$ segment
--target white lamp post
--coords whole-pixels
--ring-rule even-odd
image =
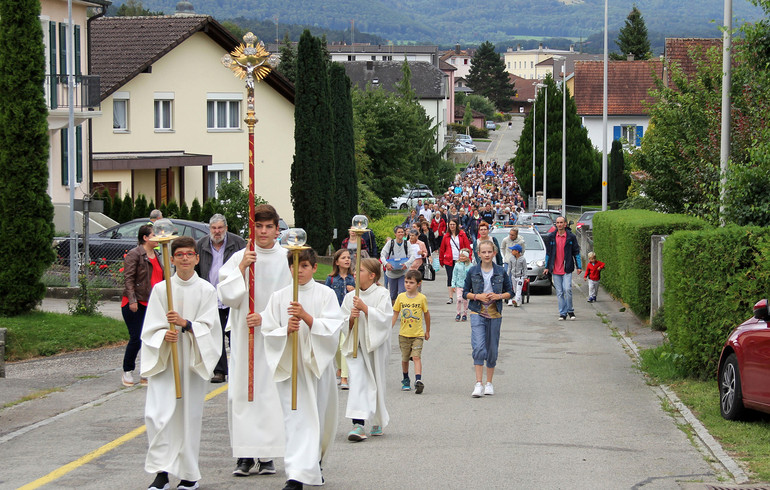
[[[532,192],[530,204],[533,213],[536,209],[536,195],[535,191],[536,181],[536,125],[536,99],[527,99],[532,105]]]
[[[562,61],[562,81],[563,103],[562,126],[562,178],[561,189],[562,203],[561,207],[562,215],[566,218],[566,56],[555,56],[552,58],[556,61]]]
[[[607,133],[608,127],[608,39],[608,0],[605,0],[604,19],[604,46],[603,69],[603,107],[602,111],[603,119],[603,139],[602,162],[602,180],[601,185],[602,207],[602,211],[607,211],[607,184],[608,175],[607,164],[607,149],[608,137]]]
[[[547,103],[547,85],[542,83],[537,85],[538,88],[545,88],[544,109],[544,140],[543,144],[544,150],[544,156],[543,163],[544,167],[543,172],[543,208],[548,210],[547,199],[547,112],[548,108]]]
[[[720,205],[719,214],[721,227],[725,225],[724,212],[724,205],[725,199],[727,178],[726,178],[728,162],[730,157],[730,133],[731,115],[730,111],[731,65],[732,7],[732,0],[724,0],[723,60],[722,97],[721,111],[722,109],[720,152]]]

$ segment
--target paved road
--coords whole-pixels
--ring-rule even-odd
[[[596,304],[586,304],[583,293],[575,293],[577,321],[558,322],[554,296],[534,296],[523,308],[505,308],[498,369],[495,378],[496,396],[474,399],[470,396],[474,382],[468,323],[455,323],[454,305],[445,305],[444,273],[434,283],[425,283],[433,320],[432,335],[424,350],[425,393],[401,392],[398,350],[394,331],[388,404],[392,419],[383,437],[355,444],[345,440],[351,423],[343,418],[346,392],[340,392],[340,422],[331,461],[323,468],[329,489],[374,488],[463,488],[676,489],[703,481],[715,481],[719,473],[691,443],[639,372],[618,338],[596,313],[611,312],[614,326],[622,331],[639,327],[630,314],[620,314],[616,305],[604,297]],[[0,488],[17,488],[47,476],[47,488],[146,488],[152,478],[143,472],[147,436],[141,432],[145,390],[120,386],[121,347],[8,365],[8,379],[0,379],[0,403],[37,389],[59,387],[62,391],[0,410]],[[216,394],[225,385],[211,385],[213,398],[206,402],[201,452],[202,489],[283,487],[283,461],[277,461],[278,475],[237,479],[233,476],[226,417],[226,393]],[[88,462],[80,459],[101,447],[104,452]],[[43,305],[53,310],[55,301]],[[60,471],[68,463],[71,471]]]

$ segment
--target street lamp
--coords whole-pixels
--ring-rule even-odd
[[[552,58],[556,61],[562,61],[562,89],[563,95],[562,134],[562,182],[561,186],[562,202],[562,216],[566,217],[566,56],[555,56]]]
[[[543,144],[544,150],[544,156],[543,163],[544,167],[543,172],[543,208],[548,210],[547,199],[547,112],[548,108],[547,103],[547,85],[542,83],[537,85],[538,88],[545,88],[544,109],[544,140]]]
[[[602,180],[601,185],[602,211],[606,211],[608,198],[607,188],[608,170],[608,159],[607,155],[608,137],[607,130],[608,132],[608,0],[605,0],[604,9],[604,45],[603,68],[603,104],[602,109],[603,131],[602,166]]]
[[[536,195],[535,191],[536,181],[536,142],[535,144],[536,136],[536,99],[527,99],[532,105],[532,192],[530,204],[533,213],[536,209]]]

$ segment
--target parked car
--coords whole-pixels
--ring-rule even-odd
[[[473,150],[469,148],[458,142],[452,147],[452,152],[455,153],[473,153]]]
[[[562,215],[560,210],[546,209],[537,209],[534,213],[534,214],[543,215],[548,215],[552,220],[555,224],[556,218],[557,218]]]
[[[497,126],[495,122],[490,120],[488,121],[486,121],[486,126],[485,124],[486,129],[491,130],[496,130],[497,128]]]
[[[428,189],[413,189],[406,192],[401,196],[393,199],[390,205],[390,209],[397,209],[404,210],[414,208],[416,207],[418,200],[422,200],[424,204],[425,202],[434,203],[435,199],[432,192]]]
[[[477,149],[476,145],[471,142],[464,141],[459,139],[456,143],[457,145],[461,145],[475,152]]]
[[[529,279],[531,287],[540,289],[547,294],[551,294],[551,281],[550,276],[543,273],[545,266],[545,247],[544,242],[540,234],[532,227],[515,225],[519,230],[519,236],[525,240],[525,249],[524,256],[527,261],[527,275]],[[502,240],[509,235],[510,227],[502,227],[491,230],[490,235],[496,238],[498,242],[502,244]]]
[[[544,214],[528,213],[519,213],[517,221],[517,225],[528,225],[533,226],[542,236],[546,235],[554,229],[554,223],[550,216]]]
[[[456,134],[455,139],[455,140],[460,141],[461,141],[473,144],[473,140],[471,136],[467,134],[460,134]]]
[[[589,211],[583,213],[577,221],[575,227],[576,225],[576,231],[583,231],[592,232],[592,224],[593,216],[599,211]]]
[[[139,227],[149,223],[148,218],[138,218],[125,223],[116,225],[96,234],[89,234],[88,244],[89,256],[92,260],[101,259],[108,263],[122,262],[125,254],[137,245],[137,239]],[[206,223],[176,219],[171,219],[172,223],[178,228],[178,235],[190,236],[196,240],[209,234],[209,227]],[[59,257],[63,263],[69,264],[70,250],[69,237],[56,237],[53,244]],[[79,253],[83,253],[83,246],[82,236],[79,234],[78,245]]]
[[[748,409],[770,413],[770,363],[767,356],[770,351],[770,331],[767,299],[762,299],[754,305],[752,318],[744,322],[732,331],[722,349],[718,366],[718,383],[720,394],[720,409],[722,417],[728,420],[739,420],[745,415]]]

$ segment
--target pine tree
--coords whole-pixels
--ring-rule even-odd
[[[154,200],[151,199],[148,205],[148,215],[149,217],[149,213],[156,208],[154,201]]]
[[[180,206],[179,217],[181,219],[189,219],[189,215],[190,211],[186,203],[187,202],[182,201]]]
[[[200,203],[197,197],[193,201],[190,210],[189,215],[189,219],[192,221],[200,222],[202,215],[202,211]]]
[[[42,30],[39,18],[41,10],[39,1],[35,0],[0,1],[0,169],[0,240],[0,257],[5,258],[0,271],[0,316],[14,316],[30,311],[45,295],[45,287],[41,280],[42,275],[55,259],[55,254],[51,245],[54,233],[53,216],[54,212],[50,197],[47,192],[49,144],[47,119],[48,113],[43,90],[45,71],[45,59]],[[24,258],[14,260],[21,251]]]
[[[162,210],[164,218],[179,218],[179,214],[180,210],[178,204],[173,198],[167,205],[165,210]]]
[[[357,183],[358,179],[355,160],[355,139],[353,125],[353,111],[350,87],[351,83],[342,65],[338,63],[332,63],[330,67],[330,82],[331,102],[334,121],[334,145],[336,186],[336,209],[337,247],[345,236],[345,232],[351,224],[352,217],[357,214],[358,206],[358,190]]]
[[[486,41],[480,45],[471,61],[472,65],[468,77],[468,86],[473,89],[475,93],[486,97],[495,104],[498,110],[505,112],[511,110],[513,103],[512,99],[517,94],[514,85],[505,69],[505,62],[495,51],[495,46],[490,41]]]
[[[643,18],[638,8],[634,5],[625,22],[625,26],[620,29],[616,43],[621,52],[620,54],[612,53],[612,59],[621,60],[627,59],[628,54],[632,54],[636,60],[643,60],[650,59],[651,55],[651,49],[646,26]]]
[[[122,200],[117,192],[116,192],[112,199],[111,213],[110,216],[111,218],[121,224],[121,216]]]
[[[619,140],[614,140],[611,148],[609,165],[608,186],[608,200],[611,202],[618,202],[627,198],[627,189],[625,173],[625,166],[623,149],[622,144]]]
[[[334,150],[332,138],[333,130],[333,121],[330,100],[328,74],[319,39],[312,36],[306,29],[299,40],[297,59],[297,73],[295,87],[295,153],[291,170],[291,197],[295,215],[294,219],[297,227],[304,228],[307,234],[308,245],[324,254],[331,239],[335,213],[335,203]]]
[[[136,220],[136,218],[148,218],[149,214],[149,210],[147,208],[147,202],[146,198],[143,194],[139,194],[137,198],[134,203],[134,211],[133,216]]]
[[[590,202],[599,196],[600,189],[600,154],[593,146],[577,112],[575,101],[570,96],[568,90],[566,105],[567,120],[566,151],[567,170],[566,175],[568,205],[578,205]],[[545,92],[541,89],[537,95],[535,106],[536,112],[532,112],[526,117],[516,154],[513,158],[515,173],[519,176],[519,182],[526,196],[532,196],[532,117],[536,118],[535,138],[536,148],[535,163],[536,191],[542,191],[543,171],[543,146],[545,99]],[[549,73],[542,83],[547,85],[548,97],[547,180],[547,189],[550,197],[561,196],[562,128],[562,93]]]
[[[103,210],[102,214],[108,217],[112,216],[111,215],[111,209],[112,199],[107,188],[102,193],[100,198],[103,202]]]
[[[283,44],[280,49],[280,61],[276,69],[293,83],[296,81],[296,52],[290,40],[288,32],[286,32],[283,40]]]
[[[122,202],[118,222],[122,223],[130,221],[134,218],[134,206],[133,201],[130,195],[126,193]]]

